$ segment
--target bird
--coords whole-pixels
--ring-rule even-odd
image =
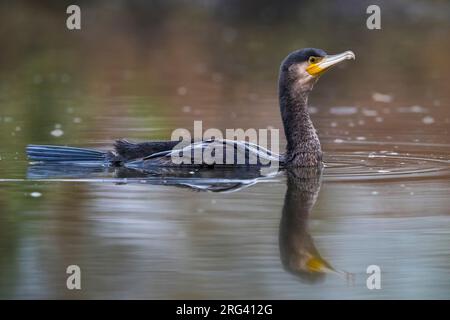
[[[330,55],[321,49],[311,48],[304,48],[292,52],[282,61],[279,71],[278,88],[279,106],[287,144],[285,153],[278,155],[249,142],[239,141],[212,139],[201,141],[191,141],[180,149],[180,141],[152,141],[137,143],[130,142],[122,139],[115,142],[113,150],[109,151],[63,146],[29,144],[26,149],[28,160],[39,162],[64,163],[99,163],[103,165],[146,170],[150,168],[186,166],[191,167],[252,166],[262,166],[267,165],[267,161],[260,160],[277,161],[281,167],[315,167],[322,166],[322,151],[319,139],[308,111],[308,97],[319,78],[331,68],[347,60],[355,59],[355,54],[351,51],[346,51],[340,54]],[[215,150],[224,147],[223,162],[208,163],[196,161],[192,156],[196,150],[204,150],[213,146]],[[188,161],[174,162],[174,155],[181,155],[188,156]],[[243,153],[245,158],[244,163],[236,163],[237,153]],[[235,154],[230,158],[226,157],[227,151]],[[251,157],[258,159],[251,163]]]

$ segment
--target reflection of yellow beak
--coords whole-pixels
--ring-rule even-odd
[[[311,256],[306,262],[306,266],[308,271],[311,272],[325,273],[326,272],[333,272],[335,271],[326,261],[319,257]]]
[[[322,74],[333,66],[338,64],[343,61],[353,59],[354,61],[355,57],[355,54],[351,51],[346,51],[342,53],[334,55],[328,55],[324,57],[316,63],[311,63],[306,69],[307,72],[311,75],[315,77],[322,75]]]

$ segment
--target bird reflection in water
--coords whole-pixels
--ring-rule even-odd
[[[291,168],[286,170],[287,180],[287,190],[285,196],[280,225],[279,232],[279,244],[281,261],[285,269],[295,275],[303,281],[310,283],[315,283],[325,279],[326,274],[334,274],[346,279],[348,284],[354,283],[354,275],[334,268],[321,256],[314,243],[314,239],[310,236],[308,225],[310,215],[318,197],[321,185],[322,173],[322,167],[312,167],[310,168]]]
[[[125,168],[117,168],[67,164],[33,163],[28,167],[27,178],[33,180],[60,180],[80,179],[84,181],[106,181],[110,180],[118,184],[129,184],[134,183],[171,186],[179,187],[201,192],[215,192],[219,193],[236,192],[255,184],[266,180],[285,172],[287,179],[287,189],[284,200],[279,230],[279,245],[281,262],[285,269],[306,283],[316,283],[324,280],[327,274],[333,274],[343,278],[351,285],[354,283],[354,275],[350,273],[336,269],[320,255],[309,232],[308,224],[311,212],[315,204],[320,191],[322,176],[322,167],[287,168],[281,171],[276,170],[262,174],[260,168],[254,167],[232,167],[212,170],[208,169],[174,168],[157,168],[153,171],[143,171]]]

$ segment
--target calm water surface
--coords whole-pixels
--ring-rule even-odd
[[[114,7],[91,8],[96,14],[85,20],[88,32],[68,37],[66,32],[55,27],[60,20],[49,18],[38,35],[10,42],[4,55],[10,62],[0,64],[0,132],[3,138],[0,147],[0,298],[149,298],[153,299],[206,298],[308,299],[315,298],[450,298],[450,112],[448,43],[441,40],[449,34],[448,18],[437,24],[425,16],[407,18],[402,26],[387,13],[385,20],[395,26],[376,35],[359,26],[359,20],[345,20],[328,38],[325,31],[330,30],[326,14],[311,33],[298,31],[298,23],[268,22],[272,28],[261,27],[258,21],[243,22],[212,13],[205,9],[171,9],[165,23],[149,26],[130,13],[123,18]],[[326,166],[322,174],[286,173],[255,180],[242,178],[229,192],[201,192],[185,186],[202,183],[194,177],[180,181],[157,177],[126,178],[107,169],[90,172],[58,172],[50,179],[41,176],[26,161],[23,148],[29,143],[66,144],[107,149],[117,137],[138,140],[168,138],[174,128],[192,128],[194,120],[203,120],[204,128],[281,128],[276,96],[277,66],[287,52],[310,43],[334,52],[353,49],[358,59],[322,77],[311,97],[311,112],[325,151]],[[82,291],[66,290],[66,266],[75,264],[82,268]],[[366,267],[377,264],[382,270],[382,290],[366,289]],[[34,9],[21,8],[31,35]],[[4,24],[12,28],[25,20],[3,17]],[[425,53],[416,49],[417,42],[434,48]],[[439,1],[430,11],[446,12]],[[50,29],[51,39],[43,36]],[[355,33],[349,40],[349,30]]]

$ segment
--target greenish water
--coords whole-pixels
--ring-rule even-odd
[[[382,31],[368,31],[365,26],[365,1],[352,1],[326,5],[313,1],[258,5],[218,2],[168,5],[156,1],[151,8],[141,3],[100,2],[82,5],[83,23],[81,32],[69,32],[65,27],[65,6],[19,2],[1,5],[0,116],[0,298],[193,298],[323,299],[450,298],[450,197],[450,112],[448,40],[450,28],[447,1],[410,1],[382,1]],[[325,152],[326,167],[321,177],[314,175],[291,180],[285,172],[265,179],[240,181],[245,184],[232,192],[203,192],[158,179],[128,178],[106,171],[50,179],[30,178],[24,149],[27,144],[62,144],[108,149],[116,138],[128,138],[135,141],[168,138],[174,128],[192,128],[194,120],[202,120],[204,128],[281,128],[275,88],[279,63],[290,50],[307,46],[320,47],[332,53],[353,49],[358,59],[332,71],[321,78],[310,98],[312,116]],[[82,291],[66,290],[67,265],[78,264],[82,271]],[[381,290],[366,289],[366,267],[377,264],[382,270]],[[331,267],[325,272],[298,272],[305,256],[313,256]]]

